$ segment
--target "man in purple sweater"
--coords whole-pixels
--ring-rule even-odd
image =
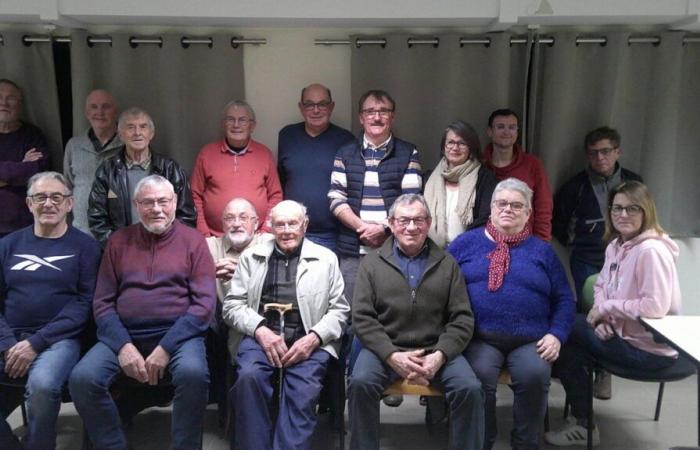
[[[36,126],[20,121],[23,97],[19,86],[9,79],[0,79],[0,203],[3,211],[0,215],[0,237],[32,223],[32,217],[25,205],[25,191],[28,179],[35,174],[48,168],[48,154],[46,142],[40,130]]]
[[[99,245],[92,238],[67,224],[66,217],[73,205],[72,194],[64,177],[57,172],[42,172],[29,178],[26,205],[34,217],[34,224],[12,233],[0,240],[0,381],[16,380],[20,386],[25,379],[25,390],[0,387],[0,449],[7,450],[22,448],[4,418],[25,400],[28,412],[28,431],[23,443],[26,449],[54,449],[56,444],[55,422],[60,410],[62,389],[80,356],[80,335],[88,322],[100,255]]]
[[[177,196],[171,183],[160,175],[149,175],[136,184],[133,196],[140,222],[114,232],[108,240],[100,267],[94,301],[94,314],[97,326],[98,342],[75,367],[70,379],[70,391],[76,407],[83,420],[91,440],[98,449],[121,449],[127,446],[117,409],[109,391],[111,384],[121,375],[155,387],[167,373],[172,381],[174,391],[171,447],[175,449],[199,449],[204,410],[207,402],[209,378],[204,341],[204,335],[212,318],[216,302],[215,267],[203,235],[175,220]]]

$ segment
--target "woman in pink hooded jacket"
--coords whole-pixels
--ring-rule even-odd
[[[657,220],[655,204],[646,186],[638,181],[629,181],[619,185],[610,192],[606,222],[606,239],[610,242],[606,249],[604,265],[598,277],[594,290],[594,304],[587,316],[578,315],[566,346],[562,350],[556,368],[565,390],[576,422],[568,424],[562,430],[545,433],[545,440],[552,445],[585,445],[587,441],[587,424],[588,410],[587,387],[588,382],[587,367],[590,360],[608,361],[634,369],[652,371],[668,368],[678,361],[678,353],[667,345],[654,342],[652,335],[637,321],[640,317],[659,318],[669,314],[674,315],[680,313],[681,297],[676,265],[679,252],[678,247],[663,230]],[[594,427],[593,444],[599,444],[598,428]]]

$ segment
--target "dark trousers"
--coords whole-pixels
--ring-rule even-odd
[[[331,355],[323,349],[316,349],[308,359],[285,369],[281,385],[282,395],[276,424],[272,422],[273,391],[272,380],[278,369],[270,364],[262,347],[252,337],[245,337],[240,344],[236,360],[238,366],[236,382],[232,388],[230,396],[235,412],[235,436],[237,447],[241,450],[265,450],[310,449],[311,441],[317,422],[315,409]]]
[[[560,356],[555,365],[555,370],[565,389],[571,408],[572,415],[578,419],[584,419],[588,417],[588,409],[587,388],[588,382],[587,367],[591,361],[607,361],[642,371],[663,369],[672,366],[677,359],[670,357],[660,356],[638,349],[616,335],[605,341],[601,340],[596,336],[592,327],[587,323],[584,315],[578,314],[575,319],[572,331],[568,340],[561,350]]]
[[[499,374],[502,368],[506,368],[510,373],[512,381],[511,388],[514,394],[513,409],[513,428],[511,432],[511,446],[515,449],[534,449],[538,448],[539,431],[546,412],[551,372],[551,365],[538,356],[535,342],[516,346],[498,345],[478,339],[473,339],[465,351],[466,358],[481,382],[485,399],[485,434],[484,449],[490,449],[494,445],[497,435],[496,410],[496,393]]]
[[[450,418],[450,435],[453,448],[461,450],[481,450],[483,444],[484,426],[484,410],[480,382],[463,356],[459,355],[446,363],[437,373],[432,382],[444,391],[447,402]],[[351,431],[350,450],[379,450],[379,440],[380,398],[385,388],[399,377],[393,370],[368,349],[362,349],[356,361],[349,385],[349,407]]]
[[[576,298],[577,302],[577,312],[583,312],[581,305],[583,300],[582,295],[583,287],[587,278],[592,275],[599,273],[603,266],[601,265],[592,264],[581,259],[574,249],[570,256],[570,268],[575,287]]]
[[[122,429],[119,412],[109,389],[122,372],[117,355],[102,342],[97,342],[76,366],[70,377],[70,392],[76,408],[81,417],[93,444],[100,450],[124,449],[127,445],[126,438]],[[203,337],[195,337],[184,342],[173,353],[167,368],[172,378],[174,391],[171,433],[172,437],[171,448],[178,450],[199,449],[201,441],[204,413],[207,404],[209,380],[204,341]]]

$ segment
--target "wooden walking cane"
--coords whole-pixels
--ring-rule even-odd
[[[289,303],[268,303],[264,305],[264,312],[273,311],[277,312],[279,314],[280,326],[280,333],[279,333],[283,340],[285,339],[284,329],[285,321],[285,313],[293,309],[293,304]],[[284,368],[280,367],[278,370],[278,383],[277,408],[277,414],[279,413],[279,409],[281,405],[282,393],[282,385],[284,373]],[[274,421],[276,423],[276,416]]]

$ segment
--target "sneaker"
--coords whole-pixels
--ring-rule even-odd
[[[386,406],[393,407],[397,407],[401,405],[403,401],[403,395],[388,395],[383,398],[383,401]]]
[[[603,371],[596,372],[595,380],[593,386],[593,394],[595,398],[603,400],[607,400],[611,398],[611,374],[603,370]]]
[[[587,429],[584,427],[575,423],[569,423],[558,431],[552,431],[544,433],[544,440],[549,444],[556,446],[569,446],[574,445],[587,446]],[[599,431],[596,425],[594,426],[592,434],[592,445],[595,446],[599,445],[600,441]]]

